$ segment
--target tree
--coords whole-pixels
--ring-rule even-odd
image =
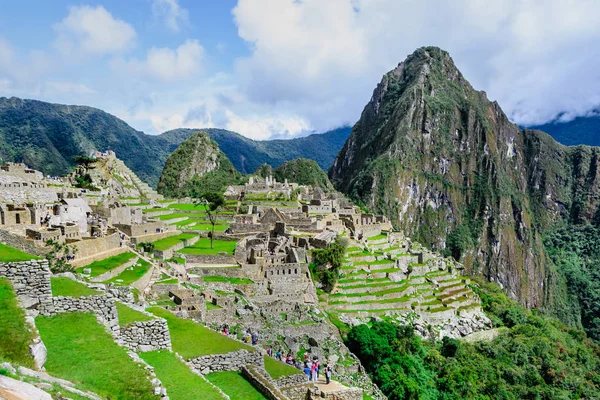
[[[72,247],[72,248],[65,244],[61,244],[58,242],[49,239],[46,243],[47,246],[51,247],[51,249],[46,255],[46,259],[48,260],[50,269],[53,273],[72,272],[74,269],[72,265],[68,263],[68,256],[74,256],[77,251],[77,247]]]
[[[211,249],[213,249],[214,231],[215,226],[217,219],[218,214],[218,210],[225,204],[225,200],[222,194],[217,192],[207,192],[202,194],[198,200],[194,203],[196,206],[201,205],[204,207],[206,213],[211,224],[211,232],[210,239]]]

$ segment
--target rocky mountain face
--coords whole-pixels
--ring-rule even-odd
[[[553,268],[545,253],[542,242],[542,233],[557,221],[582,222],[599,218],[600,177],[598,171],[600,149],[582,146],[571,148],[559,144],[544,132],[521,129],[510,121],[496,102],[489,101],[485,93],[474,90],[457,68],[448,53],[437,48],[429,47],[419,49],[382,78],[330,170],[330,177],[336,188],[373,211],[386,214],[395,226],[430,248],[445,252],[464,263],[469,273],[480,274],[498,283],[512,296],[528,307],[547,306],[552,302],[553,291],[548,289],[558,281]]]
[[[159,193],[169,197],[197,196],[206,191],[223,191],[227,185],[239,183],[242,179],[241,175],[225,155],[221,152],[217,143],[211,139],[207,132],[198,131],[180,145],[168,158],[158,183],[157,189]]]
[[[182,142],[193,135],[198,129],[178,129],[158,135],[149,135],[136,130],[120,119],[101,110],[91,107],[55,104],[33,100],[0,97],[0,163],[7,161],[22,162],[49,175],[67,175],[75,166],[74,156],[97,151],[113,150],[120,159],[145,182],[152,186],[156,185],[167,158]],[[251,173],[262,163],[267,162],[276,167],[285,161],[300,157],[307,157],[317,160],[324,169],[329,168],[335,156],[350,133],[350,128],[341,128],[322,134],[315,134],[302,138],[286,140],[252,141],[234,132],[218,129],[207,129],[209,133],[241,172]]]

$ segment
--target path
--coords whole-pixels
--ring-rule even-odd
[[[331,380],[329,384],[326,384],[326,380],[325,376],[321,375],[318,377],[317,384],[318,388],[323,392],[329,392],[343,390],[348,389],[348,387],[334,380]]]

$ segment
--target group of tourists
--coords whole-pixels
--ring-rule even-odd
[[[242,342],[247,343],[257,346],[259,337],[257,331],[253,331],[249,328],[242,334]],[[228,326],[226,325],[222,328],[221,333],[232,338],[238,339],[238,334],[237,329],[230,331]]]
[[[293,358],[291,353],[284,354],[283,350],[277,350],[274,354],[272,348],[268,348],[266,352],[269,357],[273,357],[280,361],[292,366],[304,372],[307,376],[307,380],[316,382],[321,372],[325,373],[326,384],[329,384],[331,380],[332,368],[329,362],[322,366],[317,355],[313,355],[311,360],[308,353],[304,353],[303,356],[304,360],[297,359]]]

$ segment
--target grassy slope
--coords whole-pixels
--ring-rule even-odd
[[[118,346],[91,313],[65,313],[50,317],[38,317],[36,323],[42,338],[48,350],[48,359],[45,367],[49,373],[74,382],[107,398],[116,399],[155,399],[147,373],[141,365],[137,365],[128,357],[124,348]]]
[[[25,315],[22,309],[18,307],[16,296],[9,281],[4,278],[0,278],[0,358],[8,360],[29,367],[33,367],[33,361],[29,353],[29,343],[33,338],[33,334],[27,330],[25,323]]]
[[[253,281],[247,278],[233,278],[217,276],[208,276],[204,277],[204,282],[227,282],[233,284],[251,284],[254,282]]]
[[[217,254],[221,252],[225,252],[229,254],[233,254],[236,245],[236,241],[228,241],[214,239],[213,246],[211,250],[210,243],[210,239],[202,238],[193,245],[178,251],[185,254],[208,254],[212,255]]]
[[[86,268],[90,268],[91,272],[90,276],[93,277],[100,275],[113,269],[118,267],[135,257],[135,254],[131,252],[125,252],[102,260],[96,261],[90,264],[83,267],[77,269],[77,272],[82,272]]]
[[[167,392],[171,400],[208,400],[223,399],[223,396],[202,378],[194,373],[172,353],[165,350],[152,352],[140,353],[140,357],[153,367],[158,378],[162,381],[163,385],[167,388]]]
[[[220,388],[229,396],[231,400],[265,400],[266,398],[249,382],[238,372],[229,371],[225,372],[220,372],[208,374],[206,377],[209,381]]]
[[[143,275],[147,273],[150,268],[151,264],[145,260],[140,258],[133,267],[130,267],[117,276],[112,278],[104,283],[113,283],[119,286],[126,286],[131,284],[140,279]]]
[[[32,259],[39,259],[39,257],[32,255],[26,253],[22,251],[6,245],[1,243],[0,244],[0,262],[11,262],[28,261]]]
[[[171,336],[173,350],[186,359],[192,359],[204,355],[226,353],[243,349],[254,351],[252,347],[231,339],[226,336],[211,330],[193,321],[179,318],[167,310],[157,307],[152,307],[148,310],[158,316],[167,320]]]
[[[265,368],[269,374],[273,379],[277,379],[282,377],[287,376],[304,373],[292,366],[286,364],[271,357],[265,356],[264,358],[265,364]]]
[[[133,309],[119,302],[115,302],[116,308],[117,308],[119,325],[122,326],[126,326],[131,324],[135,322],[140,322],[149,321],[153,319],[153,318],[147,315]]]
[[[51,277],[51,283],[52,295],[55,296],[81,297],[86,296],[91,296],[100,294],[100,292],[89,288],[81,283],[65,277]]]
[[[169,237],[153,242],[156,250],[166,250],[182,241],[193,238],[198,235],[194,234],[182,233],[182,234],[177,235]]]

